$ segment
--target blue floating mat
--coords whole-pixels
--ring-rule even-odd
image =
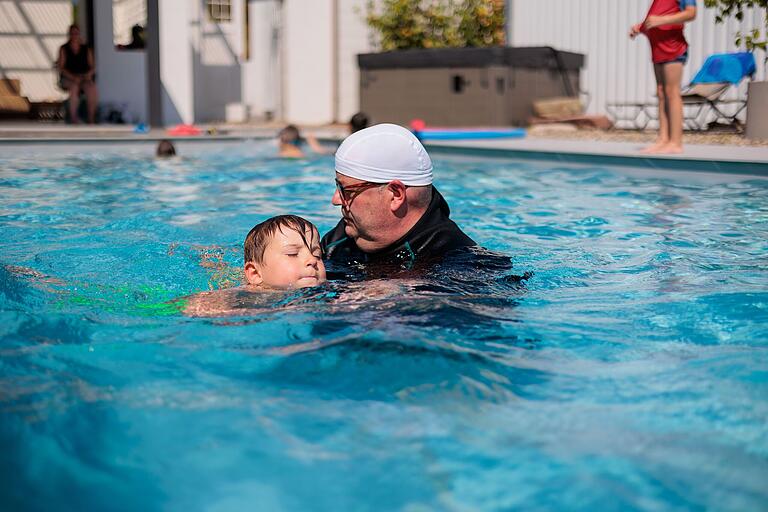
[[[421,140],[460,140],[483,139],[510,138],[522,138],[526,136],[526,130],[522,128],[512,128],[508,129],[427,129],[414,131],[414,134]]]

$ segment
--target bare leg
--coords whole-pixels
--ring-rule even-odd
[[[88,122],[91,124],[95,124],[96,120],[96,113],[98,101],[98,91],[94,82],[92,81],[88,81],[84,83],[83,87],[86,96],[88,113]]]
[[[664,65],[663,68],[665,79],[665,96],[667,99],[667,110],[669,126],[669,142],[659,151],[663,153],[682,153],[683,149],[683,107],[681,93],[681,85],[683,66],[682,62],[672,62]]]
[[[643,149],[641,153],[656,153],[663,148],[669,143],[669,122],[667,112],[667,103],[665,82],[666,78],[664,72],[664,64],[654,64],[654,71],[657,83],[658,111],[659,132],[656,139],[655,143]]]
[[[79,100],[80,91],[79,89],[79,85],[75,84],[69,85],[69,110],[70,120],[72,124],[78,124],[79,122],[78,114]]]

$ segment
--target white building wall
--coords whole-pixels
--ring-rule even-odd
[[[322,124],[332,122],[334,115],[334,61],[333,0],[284,0],[282,49],[283,61],[285,67],[283,88],[284,94],[284,119],[289,122],[304,124]]]
[[[243,100],[247,106],[251,118],[261,120],[275,117],[280,115],[280,48],[279,44],[280,30],[280,12],[278,0],[249,0],[250,19],[250,46],[249,59],[243,63]]]
[[[20,79],[21,93],[32,101],[58,101],[66,98],[66,94],[57,88],[58,74],[53,67],[58,57],[58,48],[68,40],[68,27],[72,22],[72,5],[70,0],[48,0],[44,2],[32,0],[2,0],[0,4],[0,77]]]
[[[192,33],[193,57],[193,75],[195,79],[195,120],[202,122],[223,121],[227,119],[227,110],[229,106],[242,106],[245,96],[243,91],[244,39],[244,26],[245,0],[232,0],[231,5],[231,21],[215,23],[209,20],[203,0],[187,0],[183,3],[192,4],[188,9]]]
[[[94,2],[94,39],[97,83],[101,105],[113,105],[123,112],[125,121],[135,123],[147,121],[147,96],[146,55],[144,50],[117,50],[114,44],[113,31],[113,8],[111,0],[102,2]]]
[[[162,110],[163,122],[166,126],[181,123],[192,123],[196,120],[195,103],[195,76],[193,72],[193,57],[190,33],[190,12],[188,0],[163,0],[158,3],[159,12],[160,78],[162,86]]]
[[[339,0],[338,41],[338,121],[345,122],[355,113],[359,110],[359,93],[360,75],[357,60],[357,54],[376,51],[370,41],[370,30],[365,21],[366,0]]]
[[[651,0],[508,0],[510,46],[552,46],[559,49],[586,54],[586,63],[582,78],[582,89],[590,94],[589,113],[606,114],[605,104],[615,102],[653,102],[655,86],[648,42],[643,35],[633,41],[628,38],[629,27],[643,19]],[[733,19],[722,25],[715,24],[715,11],[704,7],[703,0],[698,0],[698,17],[686,26],[686,36],[690,45],[690,57],[685,69],[684,84],[691,79],[709,54],[738,51],[733,41],[737,31],[761,26],[762,20],[758,12],[749,12],[741,25]],[[764,52],[757,52],[756,57],[758,64],[758,79],[765,79]],[[738,91],[731,91],[731,97],[738,95],[745,96],[746,86],[745,82]]]

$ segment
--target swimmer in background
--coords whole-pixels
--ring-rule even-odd
[[[156,150],[156,157],[163,158],[167,158],[171,157],[176,156],[176,151],[174,145],[168,139],[162,139],[158,144]]]
[[[302,137],[298,128],[294,125],[288,125],[278,133],[279,152],[278,156],[282,158],[303,158],[306,156],[302,148],[303,144],[306,142],[314,153],[322,155],[329,154],[329,152],[319,144],[316,138],[312,134]]]
[[[299,216],[291,215],[280,215],[269,219],[253,227],[246,237],[244,244],[244,273],[246,284],[237,288],[200,293],[187,298],[183,308],[185,314],[192,316],[218,316],[238,313],[237,300],[242,293],[254,293],[273,292],[318,286],[326,281],[326,273],[321,253],[319,232],[313,224]]]
[[[366,128],[369,126],[370,121],[368,117],[364,112],[358,112],[350,118],[349,127],[350,134],[351,134]]]

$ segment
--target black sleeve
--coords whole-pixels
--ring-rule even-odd
[[[328,250],[344,240],[346,238],[344,221],[340,220],[338,224],[324,235],[321,240],[321,248],[325,257],[328,258]]]

